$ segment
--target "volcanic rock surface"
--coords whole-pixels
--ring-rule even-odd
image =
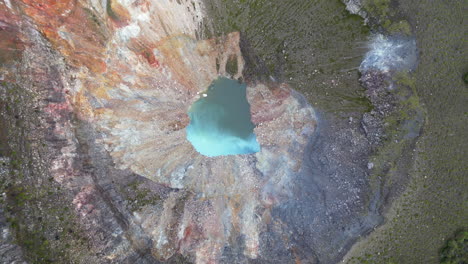
[[[50,133],[60,136],[65,144],[58,147],[60,153],[51,160],[50,170],[54,180],[74,192],[73,205],[89,235],[104,227],[115,237],[130,236],[133,244],[145,244],[153,257],[160,260],[170,259],[176,252],[189,256],[197,263],[219,263],[225,245],[240,239],[245,256],[254,259],[259,256],[259,237],[270,217],[270,209],[292,196],[286,186],[300,170],[305,147],[316,126],[315,113],[302,96],[283,83],[248,81],[247,98],[251,105],[251,113],[261,151],[257,154],[228,156],[210,158],[199,154],[186,139],[185,128],[189,121],[187,113],[189,107],[219,75],[242,80],[244,62],[239,46],[240,34],[235,32],[223,37],[207,39],[200,37],[203,8],[200,2],[180,1],[60,1],[26,1],[14,2],[2,1],[3,28],[20,45],[23,50],[23,68],[28,69],[36,64],[41,64],[36,69],[44,72],[34,82],[51,82],[57,98],[43,106],[48,118],[54,121],[54,129]],[[108,167],[150,179],[144,191],[158,198],[153,202],[139,206],[132,212],[128,211],[124,217],[141,235],[133,234],[132,227],[100,226],[98,219],[112,222],[113,214],[105,215],[95,196],[102,196],[111,211],[126,210],[114,204],[123,194],[101,189],[118,188],[101,186],[101,181],[118,182],[116,175],[104,175]],[[124,241],[111,246],[96,242],[94,247],[105,254],[107,259],[114,260],[126,257]],[[93,165],[88,180],[84,180],[85,169],[78,165],[84,158]],[[231,75],[225,70],[228,61],[237,65],[237,71]],[[101,163],[97,157],[109,155],[111,159]],[[139,190],[141,182],[126,179]],[[14,73],[7,71],[5,79],[14,78]],[[82,145],[91,146],[84,151]]]
[[[26,251],[16,247],[10,234],[2,244],[10,252],[23,252],[26,260],[71,263],[330,263],[337,262],[354,241],[381,221],[375,200],[381,197],[369,190],[368,173],[372,169],[367,160],[374,141],[361,132],[358,124],[351,128],[333,124],[333,120],[318,120],[316,113],[304,97],[286,84],[256,77],[251,64],[253,57],[239,31],[216,37],[206,36],[205,27],[208,19],[201,1],[96,0],[22,0],[18,1],[0,0],[0,64],[2,121],[8,131],[0,130],[0,139],[6,138],[11,158],[7,172],[1,174],[5,183],[7,219],[0,218],[0,227],[16,232],[16,240]],[[185,129],[189,123],[188,110],[213,81],[221,76],[245,82],[254,130],[261,149],[256,154],[207,157],[197,152],[186,138]],[[380,134],[382,121],[365,123]],[[364,85],[380,76],[378,72],[362,78]],[[385,82],[379,82],[374,90],[386,92]],[[13,219],[19,215],[24,219]]]

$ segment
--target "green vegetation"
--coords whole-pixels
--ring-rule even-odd
[[[175,254],[174,256],[170,258],[167,262],[169,264],[189,264],[194,263],[188,259],[190,258],[184,256],[180,254]]]
[[[153,193],[150,189],[141,187],[142,182],[136,181],[131,183],[125,188],[121,190],[125,195],[128,202],[129,209],[132,211],[137,211],[148,205],[156,205],[161,204],[161,197],[157,194]]]
[[[226,67],[226,71],[229,75],[234,76],[236,74],[237,74],[238,69],[237,58],[234,56],[230,56],[227,62]]]
[[[386,140],[377,151],[375,155],[370,159],[375,165],[374,173],[372,174],[371,183],[374,188],[382,188],[382,181],[384,182],[383,189],[385,195],[394,186],[398,188],[402,180],[397,180],[400,176],[401,172],[409,169],[412,150],[414,147],[414,139],[410,136],[412,133],[419,134],[423,125],[425,113],[424,109],[421,105],[415,89],[415,79],[407,72],[398,72],[393,78],[397,88],[390,92],[396,99],[396,105],[394,111],[384,118]]]
[[[74,212],[69,209],[71,202],[70,198],[50,177],[43,160],[46,156],[46,145],[42,139],[33,137],[32,134],[39,129],[39,119],[40,111],[35,111],[33,105],[36,95],[13,83],[3,82],[0,85],[0,117],[2,121],[3,138],[7,139],[7,147],[3,148],[0,155],[9,157],[9,162],[2,165],[7,173],[0,174],[0,193],[6,194],[0,206],[4,208],[4,215],[14,236],[14,242],[23,248],[26,260],[31,263],[75,263],[82,257],[78,252],[86,252],[86,241],[78,230]],[[69,248],[73,248],[73,253],[70,252]]]
[[[331,113],[345,113],[346,118],[368,111],[369,103],[364,95],[364,91],[357,81],[358,75],[358,69],[365,51],[364,43],[368,38],[370,30],[361,17],[349,14],[341,0],[328,0],[312,1],[294,0],[290,1],[278,0],[208,0],[205,4],[209,16],[213,18],[212,24],[208,20],[202,35],[206,38],[224,35],[234,31],[241,31],[243,39],[242,47],[245,58],[244,77],[248,80],[250,76],[257,80],[270,80],[270,76],[281,82],[287,82],[291,87],[300,92],[318,109]]]
[[[405,20],[401,20],[401,21],[391,23],[388,27],[389,32],[393,34],[396,34],[411,35],[411,28],[410,24],[406,21]]]
[[[114,11],[112,7],[112,2],[114,2],[110,0],[108,1],[107,2],[106,7],[106,11],[110,18],[116,21],[119,21],[120,23],[120,18]]]
[[[441,256],[440,263],[443,264],[468,264],[468,230],[462,230],[456,233],[454,238],[448,240],[445,246],[441,251],[440,256]]]
[[[390,6],[391,0],[364,0],[363,3],[363,7],[366,11],[372,15],[382,17],[386,17],[389,15],[390,11]]]
[[[408,73],[397,77],[398,82],[416,89],[419,100],[414,100],[405,93],[398,95],[407,98],[407,105],[421,104],[425,110],[428,122],[424,125],[422,133],[415,146],[407,151],[415,153],[414,162],[407,176],[409,183],[404,191],[394,202],[386,215],[386,223],[360,242],[349,255],[349,263],[385,263],[389,262],[405,264],[422,263],[433,264],[441,262],[440,248],[447,246],[446,238],[459,228],[466,227],[467,212],[466,208],[466,175],[467,167],[466,158],[467,140],[462,136],[466,130],[466,88],[463,75],[466,71],[466,52],[457,48],[463,46],[464,28],[459,26],[462,22],[464,15],[463,9],[464,1],[453,0],[449,6],[444,2],[424,1],[399,1],[398,12],[426,27],[413,28],[417,36],[418,49],[420,53],[418,68],[411,73],[412,78],[407,79]]]
[[[364,10],[368,13],[371,19],[371,24],[376,27],[381,29],[391,34],[399,34],[408,36],[411,35],[412,31],[410,24],[405,20],[400,18],[399,14],[392,8],[391,4],[391,0],[363,0],[363,6]]]
[[[18,184],[11,186],[3,186],[6,193],[6,206],[5,215],[10,226],[15,235],[15,242],[24,248],[25,256],[33,263],[67,263],[78,256],[69,256],[67,250],[72,246],[79,248],[86,242],[76,230],[74,220],[74,216],[67,206],[57,207],[58,200],[56,196],[53,203],[50,199],[57,195],[57,191],[49,190],[50,191],[39,190],[33,187],[26,187]],[[40,204],[42,208],[38,208]]]
[[[86,14],[89,21],[93,21],[89,24],[93,27],[91,31],[97,33],[100,37],[100,41],[104,42],[109,38],[109,34],[108,29],[104,22],[100,20],[102,19],[101,18],[97,16],[93,10],[87,8],[83,8],[83,10]],[[110,7],[110,0],[107,6],[108,10]],[[115,15],[111,10],[110,12]]]

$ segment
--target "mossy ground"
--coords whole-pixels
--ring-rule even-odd
[[[468,213],[466,209],[468,200],[466,170],[466,152],[468,148],[465,137],[466,131],[466,86],[462,77],[466,69],[466,50],[462,49],[463,30],[460,26],[463,16],[463,1],[453,1],[449,4],[430,1],[404,1],[400,1],[399,11],[411,22],[415,32],[420,52],[420,61],[417,69],[413,74],[415,80],[408,80],[402,75],[401,82],[414,86],[422,104],[427,111],[427,121],[423,129],[423,135],[418,141],[413,150],[417,155],[410,173],[411,179],[408,187],[388,212],[386,223],[354,247],[346,259],[347,263],[439,263],[441,259],[440,251],[446,244],[447,239],[451,238],[456,230],[467,227]],[[417,102],[408,100],[409,108]]]
[[[448,240],[446,244],[441,251],[441,258],[440,260],[441,264],[453,264],[468,263],[468,230],[459,230],[452,239]]]
[[[258,56],[262,69],[252,74],[259,79],[263,73],[269,81],[271,76],[280,81],[286,81],[296,90],[304,94],[315,107],[328,112],[345,113],[347,119],[351,114],[356,116],[369,110],[369,102],[364,95],[364,90],[356,81],[358,77],[358,69],[366,49],[365,43],[369,34],[369,28],[364,25],[363,19],[346,11],[344,4],[339,0],[301,1],[303,0],[284,1],[280,0],[247,0],[243,1],[229,0],[207,0],[206,4],[209,16],[213,19],[212,23],[208,23],[204,33],[204,37],[218,36],[239,30],[252,48],[252,53]]]
[[[162,205],[162,199],[160,195],[153,192],[149,189],[141,185],[144,183],[135,180],[120,191],[125,195],[128,206],[131,211],[137,211],[147,206],[151,205],[155,206],[158,205]]]
[[[412,30],[410,24],[403,18],[400,15],[395,7],[397,1],[387,0],[363,0],[363,9],[368,13],[370,17],[370,21],[371,25],[381,31],[388,33],[392,35],[403,35],[408,36],[412,34]]]
[[[2,176],[0,180],[0,193],[5,193],[1,205],[4,209],[5,217],[14,235],[14,242],[22,247],[27,261],[31,263],[77,263],[81,256],[75,252],[85,251],[86,245],[86,240],[77,226],[74,212],[70,209],[71,201],[66,199],[67,195],[48,175],[45,163],[47,147],[42,138],[38,137],[40,128],[39,117],[40,113],[33,106],[36,95],[15,84],[4,82],[0,83],[1,98],[0,102],[1,130],[5,131],[6,146],[2,147],[0,155],[8,157],[10,162],[1,166],[7,167],[8,174]],[[70,254],[71,247],[74,253]]]

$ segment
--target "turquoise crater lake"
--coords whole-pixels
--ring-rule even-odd
[[[186,127],[187,138],[199,153],[206,156],[211,157],[226,155],[247,154],[258,152],[260,150],[260,146],[253,131],[254,125],[251,121],[250,106],[246,98],[246,84],[230,79],[224,77],[220,77],[214,80],[200,99],[193,103],[188,113],[190,120],[190,124]]]

